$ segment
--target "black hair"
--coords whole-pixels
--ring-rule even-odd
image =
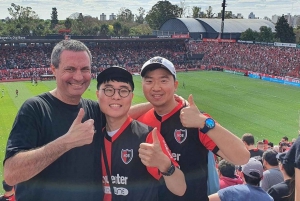
[[[274,166],[278,166],[278,161],[276,157],[276,156],[278,153],[274,150],[268,150],[264,152],[262,156],[262,160],[265,160],[269,165]]]
[[[223,159],[223,160],[220,161],[218,165],[218,168],[220,172],[224,177],[235,178],[235,165]]]
[[[246,142],[247,145],[254,145],[254,136],[253,135],[249,133],[245,133],[242,137],[242,141]]]
[[[259,173],[255,172],[251,172],[251,175],[257,177],[255,178],[250,177],[243,173],[245,180],[246,183],[251,185],[258,186],[259,186],[261,179]]]

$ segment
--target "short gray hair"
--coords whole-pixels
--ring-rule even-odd
[[[62,40],[64,41],[60,41],[53,49],[51,56],[51,64],[57,69],[60,63],[60,57],[63,51],[66,50],[77,52],[85,51],[88,53],[90,60],[91,64],[92,62],[92,56],[90,51],[87,46],[83,43],[79,41],[75,40]]]

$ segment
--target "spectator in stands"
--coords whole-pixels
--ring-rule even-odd
[[[264,147],[264,151],[266,151],[268,149],[268,145],[269,141],[267,139],[263,139]]]
[[[276,157],[276,156],[278,153],[273,150],[268,150],[266,151],[265,151],[262,158],[263,162],[263,166],[265,170],[263,174],[263,178],[261,181],[260,186],[261,186],[263,190],[267,191],[270,187],[283,181],[283,176],[279,169],[278,165],[278,161]]]
[[[258,141],[257,144],[257,149],[264,151],[265,147],[264,142],[262,141]]]
[[[258,160],[262,162],[262,159],[263,151],[259,149],[254,145],[255,141],[254,140],[254,136],[250,133],[246,133],[241,137],[243,138],[241,138],[248,151],[250,152],[250,158],[252,158],[252,157],[257,159]]]
[[[235,172],[235,165],[223,159],[219,162],[218,167],[219,181],[220,185],[220,189],[222,189],[226,187],[239,184],[243,184],[243,181],[240,176],[236,175]]]
[[[294,164],[295,176],[295,201],[299,201],[300,199],[300,136],[299,136],[289,151],[288,151],[286,155],[286,159]]]
[[[15,201],[15,194],[14,187],[9,185],[3,180],[2,185],[3,185],[4,195],[0,196],[0,201]]]
[[[254,158],[250,158],[249,162],[247,164],[243,165],[242,166],[242,179],[244,180],[245,184],[239,185],[235,185],[219,190],[218,193],[209,196],[209,201],[241,201],[245,200],[258,201],[273,201],[273,198],[269,195],[260,187],[259,188],[259,184],[263,175],[263,168],[261,162],[257,160]]]
[[[279,168],[283,176],[284,180],[284,181],[272,186],[272,187],[268,189],[267,193],[273,197],[274,201],[289,201],[290,199],[294,199],[294,193],[295,191],[294,186],[295,178],[294,176],[295,172],[294,167],[294,163],[290,161],[286,158],[286,152],[282,153],[278,153],[276,157],[278,160],[279,164]]]

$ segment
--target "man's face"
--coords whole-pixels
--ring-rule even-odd
[[[100,107],[101,111],[106,115],[106,118],[127,118],[127,114],[130,108],[133,96],[132,90],[131,86],[127,83],[114,81],[110,81],[106,83],[102,83],[96,93]],[[126,90],[130,90],[130,94],[126,97],[121,97],[119,93],[124,94],[126,94]],[[107,91],[106,94],[104,93],[104,89],[108,90]],[[110,93],[114,95],[110,97],[106,95],[110,95]]]
[[[258,143],[257,146],[258,149],[263,150],[264,150],[264,144],[262,144]]]
[[[155,108],[164,108],[162,107],[168,108],[169,103],[174,100],[174,94],[176,90],[178,85],[178,81],[174,81],[174,78],[172,74],[167,70],[162,68],[158,68],[158,69],[151,71],[146,72],[146,73],[142,80],[142,85],[144,94],[146,98],[154,107]]]
[[[75,52],[67,50],[62,52],[60,59],[60,63],[58,68],[51,66],[54,76],[55,74],[57,85],[57,97],[64,102],[70,104],[78,104],[80,99],[82,95],[88,87],[90,83],[91,79],[91,64],[90,59],[86,51]]]

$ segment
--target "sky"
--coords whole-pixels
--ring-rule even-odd
[[[24,7],[31,7],[38,15],[40,19],[51,19],[51,14],[53,6],[57,8],[58,16],[58,20],[64,20],[72,14],[77,12],[82,14],[100,18],[99,16],[103,13],[108,17],[111,13],[118,14],[121,8],[127,8],[131,10],[133,14],[138,14],[138,8],[142,7],[146,10],[146,14],[159,0],[50,0],[52,1],[44,0],[0,0],[0,20],[10,16],[7,8],[11,7],[11,2]],[[256,17],[263,18],[266,16],[270,18],[274,15],[278,15],[280,16],[283,14],[300,15],[300,0],[226,0],[227,5],[226,10],[234,12],[233,14],[241,13],[247,19],[250,12],[254,13]],[[183,1],[186,8],[186,15],[192,14],[191,9],[194,5],[200,7],[204,11],[211,5],[213,9],[213,13],[219,13],[221,10],[221,4],[224,0],[168,0],[173,4],[180,6]]]

